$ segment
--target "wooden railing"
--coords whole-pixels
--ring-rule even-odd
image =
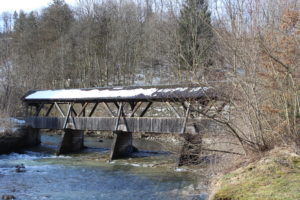
[[[185,118],[154,118],[142,117],[144,118],[137,117],[125,118],[121,117],[119,124],[125,126],[128,132],[142,132],[165,133],[181,133],[183,124],[185,123]],[[70,117],[67,123],[72,125],[72,129],[77,130],[83,130],[106,131],[114,131],[115,126],[117,117]],[[26,117],[26,124],[33,128],[44,129],[53,129],[55,130],[64,129],[65,119],[64,117]],[[187,123],[187,127],[192,124],[194,126],[196,121],[200,121],[194,119],[193,122]],[[202,125],[206,123],[201,122]]]

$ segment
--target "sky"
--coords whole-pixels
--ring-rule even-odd
[[[34,10],[38,10],[46,7],[53,1],[51,0],[0,0],[0,13],[5,12],[10,12],[24,10],[22,11],[28,12]],[[64,1],[70,5],[76,5],[74,4],[78,1],[76,0],[66,0]]]

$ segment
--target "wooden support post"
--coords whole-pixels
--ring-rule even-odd
[[[186,113],[185,119],[182,127],[181,133],[184,134],[185,132],[187,122],[189,115],[190,107],[190,103],[189,103],[187,108]]]
[[[185,111],[186,111],[189,106],[190,106],[190,110],[193,110],[190,102],[188,105],[187,102],[181,102],[182,105]],[[195,117],[191,112],[190,114],[191,118],[194,118]],[[187,104],[187,105],[186,106],[186,104]]]
[[[139,109],[143,102],[138,102],[134,107],[131,113],[129,113],[128,117],[133,117],[137,110]]]
[[[66,117],[65,116],[60,106],[55,102],[54,104],[55,106],[62,116],[62,117]]]
[[[85,115],[85,110],[89,103],[86,103],[82,105],[82,109],[80,111],[77,115],[77,117],[79,117],[82,113],[84,117]]]
[[[117,119],[114,128],[115,126],[114,130],[117,131],[120,119],[123,107],[123,103],[120,103],[120,105],[118,111]]]
[[[45,104],[40,104],[37,108],[35,116],[38,116],[42,109],[44,105]]]
[[[33,116],[33,107],[34,106],[30,105],[30,116]]]
[[[204,112],[202,113],[207,114],[213,106],[214,106],[215,102],[216,101],[213,100],[209,101],[209,103],[205,106],[207,107],[203,107],[205,108],[200,112]]]
[[[131,110],[132,111],[136,105],[136,103],[134,102],[129,102],[129,103]]]
[[[102,103],[104,107],[111,116],[111,117],[115,117],[115,115],[110,108],[106,102],[102,102]]]
[[[77,116],[77,113],[74,107],[74,103],[71,109],[72,113],[74,113],[75,116]]]
[[[152,104],[152,102],[149,102],[145,109],[143,110],[139,117],[143,117],[146,113]]]
[[[54,105],[53,103],[52,103],[47,111],[45,116],[49,116],[50,113]]]
[[[166,102],[167,106],[171,109],[178,119],[179,117],[180,119],[180,115],[174,107],[168,102]]]
[[[83,110],[82,115],[84,118],[86,115],[86,108],[85,106],[84,108],[85,104],[86,104],[86,106],[89,104],[87,103],[84,104],[84,103],[81,103],[82,107],[82,112]]]
[[[89,115],[90,118],[92,115],[93,115],[98,105],[98,101],[97,104],[96,102]]]
[[[63,129],[66,129],[67,123],[71,112],[72,104],[70,104],[68,108],[67,115],[64,122]]]
[[[29,107],[27,103],[25,105],[25,116],[26,118],[29,117]]]
[[[117,102],[113,102],[117,109],[119,109],[119,104]]]

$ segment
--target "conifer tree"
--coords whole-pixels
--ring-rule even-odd
[[[189,70],[193,71],[201,68],[205,70],[209,66],[212,64],[210,59],[213,46],[213,35],[211,25],[211,14],[208,9],[208,4],[206,0],[186,0],[181,11],[181,15],[179,21],[179,29],[180,49],[180,53],[179,57],[180,63],[180,68],[184,70]]]

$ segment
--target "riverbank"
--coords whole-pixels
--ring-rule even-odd
[[[40,136],[38,131],[33,129],[31,129],[25,125],[25,121],[13,118],[1,118],[0,121],[0,154],[2,154],[21,151],[23,148],[38,145],[40,142]]]
[[[13,152],[14,151],[18,151],[22,149],[25,145],[24,140],[26,136],[24,131],[19,129],[11,128],[7,128],[9,129],[2,129],[0,132],[0,154]]]
[[[262,200],[260,199],[269,200],[279,200],[300,199],[300,157],[295,150],[288,148],[277,148],[267,153],[259,159],[248,164],[243,165],[237,169],[219,177],[213,184],[213,193],[210,199],[213,200]]]

